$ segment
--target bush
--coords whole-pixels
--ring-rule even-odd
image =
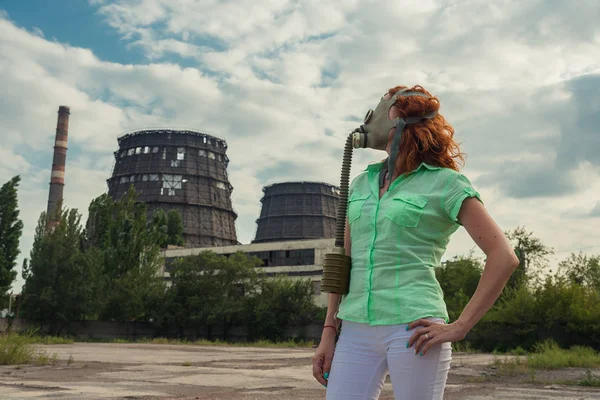
[[[0,335],[0,365],[36,364],[38,365],[55,364],[56,362],[56,354],[50,355],[43,351],[37,349],[33,346],[31,337],[26,335],[9,334],[5,335]]]
[[[502,297],[482,319],[467,336],[466,340],[477,350],[509,352],[520,347],[523,351],[534,351],[536,343],[550,339],[556,342],[560,347],[567,348],[578,345],[600,349],[600,295],[595,289],[566,281],[555,277],[549,277],[539,288],[531,288],[524,285],[514,289],[506,289]]]

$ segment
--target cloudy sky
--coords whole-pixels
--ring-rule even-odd
[[[600,191],[600,8],[596,0],[557,1],[415,0],[384,2],[352,0],[322,1],[254,0],[0,0],[0,125],[4,142],[0,148],[0,182],[21,173],[20,203],[25,226],[22,254],[29,255],[36,220],[46,206],[58,105],[71,106],[69,148],[65,190],[66,204],[85,212],[90,201],[105,191],[120,133],[146,127],[192,128],[209,132],[228,141],[234,207],[238,213],[238,239],[247,244],[254,236],[263,185],[286,180],[315,180],[338,184],[344,139],[385,91],[392,86],[421,84],[441,99],[443,115],[454,125],[457,139],[468,156],[464,171],[482,194],[488,209],[504,230],[523,225],[557,251],[556,259],[565,258],[571,250],[599,253]],[[355,152],[352,176],[384,155],[368,149]],[[457,232],[446,256],[467,253],[474,245],[464,230]]]

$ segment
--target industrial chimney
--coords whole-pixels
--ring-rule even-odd
[[[59,106],[54,151],[49,194],[47,213],[49,223],[52,224],[57,222],[55,214],[58,206],[62,200],[63,194],[66,159],[68,136],[68,129],[70,110],[69,106]]]

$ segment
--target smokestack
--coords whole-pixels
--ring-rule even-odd
[[[68,129],[70,110],[69,106],[60,106],[58,112],[58,118],[56,132],[54,151],[49,194],[47,213],[49,221],[56,223],[54,214],[63,198],[63,194],[65,171],[68,136]]]

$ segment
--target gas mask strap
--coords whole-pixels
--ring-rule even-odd
[[[406,125],[408,125],[418,123],[423,121],[427,119],[431,119],[435,117],[437,115],[437,111],[433,111],[429,113],[422,116],[404,118]]]
[[[398,118],[394,121],[396,127],[392,143],[390,159],[389,157],[388,162],[388,179],[391,181],[393,174],[395,171],[395,164],[398,156],[400,139],[405,126],[418,123],[428,119],[433,119],[437,114],[437,110],[424,115],[416,117]]]
[[[402,133],[407,122],[403,118],[398,118],[396,122],[396,127],[392,143],[391,154],[388,160],[388,178],[390,181],[390,183],[396,168],[395,164],[398,156],[399,150],[399,145]]]

